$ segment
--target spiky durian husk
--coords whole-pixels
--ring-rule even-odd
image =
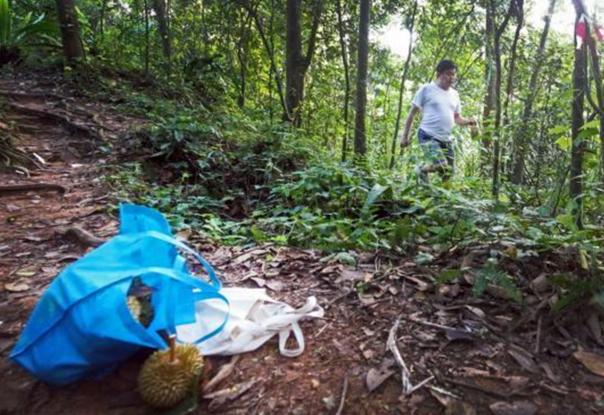
[[[193,379],[200,374],[203,367],[203,358],[194,345],[177,345],[175,349],[175,360],[170,362],[170,350],[156,351],[146,360],[138,376],[138,389],[144,401],[153,406],[161,408],[168,408],[174,406],[183,400],[191,390]]]

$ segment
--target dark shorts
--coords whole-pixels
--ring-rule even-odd
[[[452,170],[454,166],[454,153],[452,143],[451,141],[442,141],[431,136],[421,129],[419,129],[418,134],[419,143],[422,149],[426,161],[432,164],[440,165],[447,164]]]

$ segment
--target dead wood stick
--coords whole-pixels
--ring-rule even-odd
[[[405,320],[413,322],[427,326],[447,331],[453,331],[457,332],[462,331],[466,332],[469,334],[471,333],[466,330],[438,324],[413,318],[407,318],[403,317]]]
[[[235,365],[239,359],[239,354],[232,357],[230,362],[226,364],[221,367],[216,375],[211,379],[210,379],[208,383],[203,386],[202,393],[204,395],[208,394],[221,382],[225,379],[234,371]]]
[[[390,330],[387,342],[387,347],[393,354],[397,363],[401,368],[402,387],[404,395],[409,395],[423,386],[432,380],[435,376],[430,376],[414,386],[411,382],[409,369],[408,369],[396,344],[396,335],[400,322],[400,316]]]
[[[538,320],[537,327],[536,341],[534,349],[534,353],[537,354],[539,353],[540,349],[541,334],[542,326],[542,316],[540,315]]]
[[[62,237],[73,241],[85,247],[95,247],[100,245],[106,241],[93,235],[89,232],[77,226],[71,226],[71,227],[60,229],[58,230],[58,234]]]
[[[336,413],[336,415],[341,415],[345,404],[345,401],[348,388],[348,375],[346,375],[344,379],[342,392],[340,401],[338,409]]]
[[[410,382],[410,373],[404,361],[396,344],[396,335],[398,328],[400,324],[400,318],[398,318],[393,326],[390,331],[387,342],[387,347],[392,353],[397,363],[401,369],[402,385],[403,391],[406,395],[412,386]]]
[[[520,392],[516,392],[504,393],[482,387],[478,385],[451,378],[444,378],[443,381],[459,386],[479,391],[489,395],[504,399],[509,399],[514,396],[531,396],[531,393]]]
[[[7,185],[0,186],[0,196],[4,196],[19,193],[36,190],[39,191],[55,191],[63,194],[66,192],[66,188],[62,186],[57,184],[41,183],[31,183],[29,184]]]
[[[340,300],[346,297],[356,291],[353,289],[346,289],[345,292],[339,295],[332,299],[326,304],[324,308],[327,309]]]

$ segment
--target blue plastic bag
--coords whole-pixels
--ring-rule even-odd
[[[218,299],[229,303],[218,291],[221,285],[212,268],[199,254],[172,237],[169,224],[159,212],[142,206],[122,205],[120,209],[120,233],[63,270],[48,288],[39,301],[9,357],[40,379],[53,384],[66,384],[87,377],[97,377],[114,369],[117,364],[129,357],[142,347],[161,349],[166,347],[166,341],[157,331],[175,332],[175,326],[195,322],[195,303],[206,299]],[[135,276],[152,289],[151,303],[155,314],[147,329],[133,317],[127,306],[127,294]],[[177,247],[195,257],[208,273],[209,283],[188,273],[184,257],[178,254]],[[228,317],[228,312],[222,321],[218,321],[215,328],[196,341],[201,342],[221,332]]]

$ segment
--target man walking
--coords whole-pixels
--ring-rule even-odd
[[[441,60],[436,67],[437,79],[434,81],[421,87],[416,94],[413,100],[411,109],[407,117],[400,143],[403,148],[409,145],[409,134],[416,114],[421,111],[422,117],[418,133],[419,142],[425,156],[427,163],[418,165],[415,170],[420,181],[427,182],[429,173],[438,172],[444,180],[448,180],[453,172],[454,162],[454,154],[450,134],[454,124],[462,126],[474,126],[478,123],[472,118],[462,118],[461,113],[461,106],[458,93],[452,86],[456,79],[457,66],[451,60]]]

